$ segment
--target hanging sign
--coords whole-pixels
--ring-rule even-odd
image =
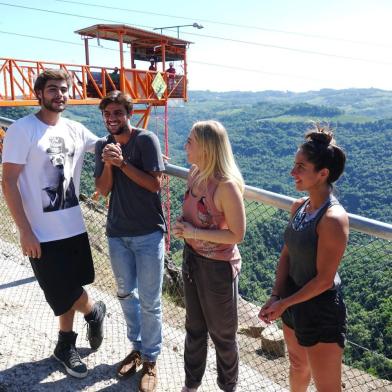
[[[161,74],[161,73],[158,72],[155,77],[152,83],[152,87],[158,99],[161,99],[167,87],[167,86]]]

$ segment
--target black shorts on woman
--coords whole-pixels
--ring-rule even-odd
[[[342,348],[344,348],[347,329],[346,307],[339,288],[332,288],[306,301],[294,305],[288,308],[282,315],[282,320],[286,326],[294,330],[298,342],[301,346],[310,347],[320,343],[336,343]],[[287,293],[285,296],[291,295],[301,289],[289,278],[286,284]]]
[[[94,282],[94,268],[89,241],[87,233],[83,233],[72,237],[64,239],[41,243],[41,259],[29,258],[35,275],[48,303],[56,316],[62,315],[71,309],[76,300],[83,294],[83,286]]]

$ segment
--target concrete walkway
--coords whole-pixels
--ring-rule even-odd
[[[89,292],[97,299],[102,299],[107,303],[108,315],[105,324],[105,339],[99,351],[92,352],[85,337],[86,331],[82,317],[78,314],[75,329],[78,334],[77,346],[89,369],[89,376],[82,380],[74,379],[66,375],[61,365],[51,357],[57,338],[57,322],[45,300],[43,294],[33,276],[28,260],[22,256],[17,246],[1,241],[0,246],[0,392],[23,391],[68,391],[137,391],[138,375],[125,381],[120,381],[114,376],[116,365],[129,351],[121,309],[116,298],[89,287]],[[183,354],[184,331],[170,326],[167,322],[164,326],[164,347],[158,362],[159,374],[159,391],[180,391],[183,384]],[[243,392],[254,391],[288,391],[241,362],[240,369],[240,382],[238,390]],[[206,373],[200,391],[219,391],[216,385],[215,351],[210,348]]]

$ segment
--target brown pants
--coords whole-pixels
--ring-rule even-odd
[[[185,383],[188,388],[197,388],[200,384],[205,371],[206,365],[208,342],[208,333],[215,344],[218,377],[217,382],[219,387],[223,390],[229,392],[235,391],[238,379],[238,372],[239,358],[236,334],[238,326],[237,308],[238,286],[238,276],[233,281],[231,265],[227,262],[208,259],[201,256],[194,252],[189,246],[185,246],[184,251],[183,274],[186,311],[186,321],[185,325],[186,331],[184,359],[186,376]]]

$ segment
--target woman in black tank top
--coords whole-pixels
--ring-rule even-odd
[[[282,316],[283,330],[289,354],[290,366],[290,391],[295,392],[306,391],[312,375],[318,392],[330,392],[341,391],[341,366],[346,330],[346,309],[340,291],[340,281],[337,271],[348,241],[349,225],[347,213],[332,194],[333,184],[343,172],[346,158],[344,152],[335,143],[332,133],[328,127],[318,124],[306,134],[305,140],[296,153],[294,166],[291,172],[297,190],[307,192],[308,197],[295,201],[291,209],[291,218],[284,234],[285,243],[278,264],[275,283],[270,298],[261,309],[258,317],[268,324]]]

